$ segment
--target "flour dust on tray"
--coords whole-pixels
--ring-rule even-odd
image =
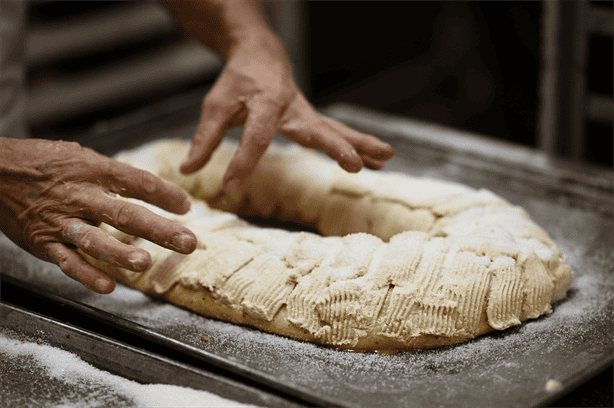
[[[2,361],[2,372],[0,376],[0,400],[20,407],[91,408],[115,406],[138,407],[256,407],[219,397],[212,393],[179,386],[160,384],[141,384],[96,368],[80,359],[77,355],[45,344],[21,340],[16,333],[0,332],[0,354]]]

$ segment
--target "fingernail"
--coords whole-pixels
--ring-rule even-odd
[[[131,254],[128,260],[128,262],[132,265],[133,269],[134,270],[141,271],[145,269],[148,265],[148,257],[140,252],[136,252],[136,253]]]
[[[349,172],[358,172],[362,167],[361,165],[350,163],[352,162],[344,162],[340,164],[343,169]]]
[[[97,292],[106,294],[111,292],[113,288],[111,283],[106,279],[102,278],[99,278],[95,281],[94,286],[94,290]]]
[[[189,169],[196,155],[195,149],[191,149],[188,154],[186,158],[183,161],[180,166],[180,171],[183,173],[190,170]]]
[[[191,207],[191,203],[190,201],[186,199],[182,207],[182,214],[185,214],[190,211]]]
[[[177,236],[172,240],[171,244],[174,249],[178,252],[185,253],[191,253],[196,247],[196,240],[194,235],[190,234],[182,234]]]
[[[190,169],[189,163],[187,160],[182,163],[181,162],[180,168],[180,172],[183,174],[188,174]]]
[[[230,179],[224,183],[224,190],[228,193],[233,193],[239,190],[239,189],[241,185],[241,181],[238,179]]]

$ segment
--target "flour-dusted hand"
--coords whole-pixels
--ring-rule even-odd
[[[0,139],[0,224],[2,231],[18,245],[41,259],[58,264],[64,273],[98,293],[110,293],[114,287],[114,279],[86,262],[79,251],[104,262],[138,272],[146,270],[151,266],[151,257],[146,251],[121,243],[97,227],[104,222],[128,234],[144,238],[157,244],[182,253],[191,253],[196,247],[196,237],[190,230],[135,204],[115,198],[119,195],[142,200],[174,213],[183,214],[189,210],[191,204],[184,192],[177,187],[164,182],[152,174],[113,160],[75,143],[34,139]]]
[[[332,120],[319,115],[308,102],[295,83],[287,56],[282,44],[268,28],[252,2],[239,0],[207,0],[200,2],[164,2],[185,32],[213,49],[226,61],[226,65],[213,87],[204,100],[200,124],[193,138],[191,149],[180,170],[185,174],[190,174],[204,166],[229,129],[244,124],[244,131],[238,148],[226,171],[224,182],[225,189],[230,192],[236,190],[251,174],[269,145],[276,131],[299,144],[322,151],[338,162],[342,168],[350,172],[357,172],[364,166],[378,170],[395,154],[392,147],[373,136],[359,132]]]

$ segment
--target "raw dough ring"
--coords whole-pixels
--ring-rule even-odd
[[[514,207],[491,192],[451,183],[410,177],[406,175],[363,170],[356,175],[346,173],[331,160],[297,146],[272,146],[245,187],[231,196],[221,190],[222,177],[235,147],[223,143],[203,170],[188,177],[178,172],[180,160],[187,154],[188,144],[180,141],[163,141],[120,155],[118,159],[151,172],[186,189],[194,199],[192,209],[187,215],[178,216],[148,207],[192,229],[199,239],[198,250],[186,257],[107,227],[117,238],[150,251],[155,265],[146,273],[134,273],[93,262],[127,284],[205,315],[298,339],[349,349],[388,353],[408,349],[434,347],[465,341],[493,330],[501,330],[551,311],[551,302],[564,298],[573,274],[552,240],[518,207]],[[232,213],[278,218],[317,228],[325,237],[312,233],[260,228],[247,223]]]

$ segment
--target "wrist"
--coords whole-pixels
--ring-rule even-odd
[[[232,39],[228,45],[226,52],[226,61],[236,54],[241,52],[256,53],[264,53],[269,55],[273,55],[286,58],[286,52],[284,46],[276,35],[267,29],[254,28],[250,29],[238,30],[232,34]]]
[[[279,41],[269,29],[258,8],[258,3],[248,0],[203,0],[201,1],[162,1],[163,5],[167,8],[183,32],[188,36],[195,39],[210,48],[227,61],[234,49],[240,48],[247,44],[267,44],[271,46]]]

